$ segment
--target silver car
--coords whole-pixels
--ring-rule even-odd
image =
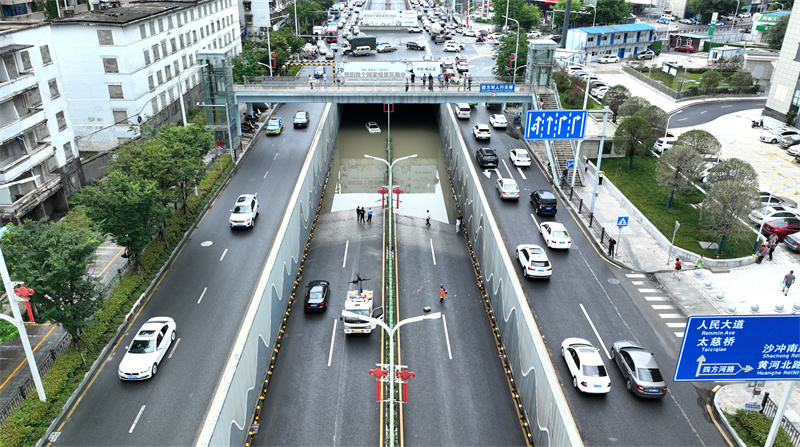
[[[662,398],[666,395],[667,387],[652,353],[632,341],[622,340],[614,343],[611,350],[612,357],[626,381],[626,388],[633,393],[641,397]]]

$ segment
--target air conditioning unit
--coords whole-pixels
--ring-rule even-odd
[[[72,9],[65,9],[62,11],[63,17],[67,18],[75,16],[74,15],[74,10]]]

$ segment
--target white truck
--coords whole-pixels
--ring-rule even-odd
[[[357,280],[352,282],[358,284],[358,290],[348,290],[343,315],[340,319],[343,323],[345,334],[362,333],[368,334],[372,332],[378,324],[362,320],[358,316],[370,317],[379,320],[383,320],[383,307],[374,307],[373,294],[373,290],[362,290],[362,284],[363,280],[357,273]]]

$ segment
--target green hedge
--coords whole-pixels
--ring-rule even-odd
[[[773,419],[766,416],[758,412],[740,409],[734,414],[724,412],[725,416],[740,438],[748,447],[757,447],[764,446],[770,430]],[[775,447],[794,447],[784,428],[780,428],[773,445]]]
[[[45,434],[48,427],[60,412],[102,350],[114,336],[125,317],[163,264],[168,260],[174,246],[168,249],[163,239],[179,241],[224,179],[233,168],[230,155],[222,156],[222,174],[217,161],[207,172],[198,186],[198,196],[192,195],[187,201],[185,210],[178,210],[166,223],[163,237],[156,237],[144,251],[140,258],[143,268],[143,280],[133,268],[125,274],[93,317],[92,322],[81,336],[81,353],[73,346],[55,360],[51,368],[42,378],[48,402],[41,402],[35,389],[0,427],[0,445],[5,447],[32,446]]]

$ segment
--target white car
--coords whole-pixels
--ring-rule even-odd
[[[795,135],[799,133],[794,130],[783,128],[778,128],[762,133],[759,137],[761,141],[774,144],[781,140],[784,136]]]
[[[751,14],[749,12],[745,12],[743,13],[739,13],[737,16],[740,18],[747,18],[751,17]]]
[[[409,33],[422,33],[422,28],[418,27],[411,27],[407,29]]]
[[[796,219],[800,219],[800,210],[782,206],[777,205],[773,206],[765,207],[751,211],[748,216],[751,221],[758,224],[762,223],[762,218],[764,222],[769,222],[774,220],[791,218]]]
[[[602,64],[609,63],[615,63],[619,62],[619,57],[615,55],[605,55],[607,56],[603,56],[598,59],[598,62]]]
[[[539,230],[545,240],[546,245],[550,248],[570,249],[571,245],[571,239],[566,229],[563,224],[556,222],[544,222],[539,225]]]
[[[496,189],[498,190],[501,199],[506,199],[519,200],[520,194],[519,187],[514,179],[506,178],[499,178],[496,182]]]
[[[477,37],[477,35],[475,31],[471,30],[465,30],[463,34],[466,37]]]
[[[684,18],[679,20],[679,23],[686,24],[693,24],[693,21],[687,18]]]
[[[604,96],[608,90],[608,87],[598,87],[590,89],[590,93],[591,95],[599,99],[603,99]]]
[[[601,356],[599,350],[586,340],[578,338],[567,338],[562,342],[561,349],[561,355],[564,359],[566,363],[573,380],[573,386],[577,389],[585,393],[608,393],[611,388],[611,382]]]
[[[525,149],[511,149],[510,152],[510,157],[514,166],[523,167],[531,167],[531,159],[528,153]]]
[[[548,279],[552,276],[552,267],[546,254],[544,249],[538,245],[528,244],[524,244],[516,246],[516,256],[522,268],[522,273],[523,277],[542,277]]]
[[[473,128],[473,134],[476,139],[480,139],[489,140],[491,137],[491,130],[487,124],[476,124]]]
[[[459,51],[459,47],[456,43],[448,42],[444,47],[443,51],[448,52],[457,52]]]
[[[507,121],[506,117],[502,114],[492,114],[489,119],[491,126],[495,128],[506,128],[507,126]]]
[[[229,223],[231,229],[240,228],[252,228],[259,213],[257,197],[257,193],[255,194],[244,194],[239,196],[231,212]]]
[[[679,31],[679,26],[677,25],[672,25],[668,27],[668,32],[675,32]]]
[[[381,130],[378,124],[374,122],[369,122],[365,124],[367,129],[370,134],[380,134]]]
[[[126,352],[118,368],[118,377],[123,380],[143,380],[148,379],[156,375],[159,365],[172,343],[176,338],[176,325],[173,319],[169,317],[155,317],[148,320],[139,330],[130,345],[126,348]]]

